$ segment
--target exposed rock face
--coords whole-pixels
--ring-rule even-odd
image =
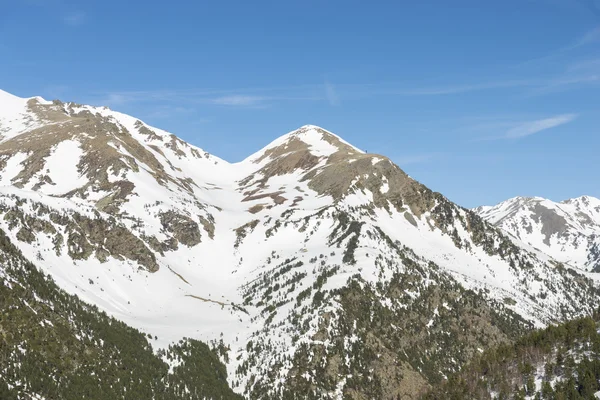
[[[28,200],[15,202],[14,198],[0,200],[0,210],[11,231],[17,231],[16,238],[20,241],[32,244],[38,240],[38,233],[50,238],[53,250],[59,257],[65,249],[72,260],[88,260],[92,255],[102,262],[107,262],[109,256],[119,259],[128,259],[151,272],[157,271],[158,267],[155,254],[137,237],[126,227],[113,219],[103,219],[98,215],[94,217],[86,216],[76,212],[68,212],[61,214],[57,211],[52,210],[40,203],[36,203]],[[31,209],[35,213],[28,213],[22,209]]]
[[[181,243],[189,247],[197,245],[201,240],[201,236],[198,224],[188,216],[182,215],[172,211],[168,211],[160,214],[160,220],[164,229],[170,233],[172,233],[174,238]]]
[[[385,156],[365,153],[348,144],[333,134],[319,127],[307,126],[291,133],[284,142],[269,146],[266,150],[250,158],[252,162],[261,166],[256,173],[242,181],[244,189],[254,188],[246,192],[255,195],[260,192],[270,178],[292,173],[300,173],[299,182],[307,182],[309,188],[322,195],[331,196],[335,202],[351,194],[368,190],[372,195],[372,206],[377,207],[387,207],[391,204],[398,209],[402,209],[402,199],[406,199],[415,213],[419,215],[432,204],[430,191],[411,178]],[[261,177],[255,180],[255,175]],[[311,142],[317,143],[312,147]]]

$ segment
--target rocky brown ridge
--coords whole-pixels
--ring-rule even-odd
[[[25,167],[13,180],[14,185],[21,188],[31,181],[36,174],[43,170],[45,161],[54,147],[64,140],[75,139],[79,142],[84,154],[77,166],[79,172],[88,178],[87,184],[63,195],[69,197],[76,195],[85,198],[89,190],[97,192],[113,192],[98,202],[102,210],[113,213],[118,211],[118,205],[134,192],[132,185],[124,180],[110,182],[109,173],[118,176],[129,170],[137,172],[142,165],[149,167],[149,171],[159,185],[165,186],[170,182],[187,191],[193,192],[191,182],[174,178],[166,172],[163,165],[156,156],[131,135],[129,131],[115,120],[87,110],[79,111],[80,105],[55,101],[51,105],[41,104],[34,99],[28,102],[29,109],[44,125],[0,143],[0,167],[4,166],[6,158],[18,152],[26,153],[28,158],[22,163]],[[183,142],[173,136],[165,145],[180,154],[179,147]],[[138,121],[142,132],[154,139],[161,138]],[[34,190],[50,182],[41,180],[34,185]],[[194,149],[197,158],[203,156]]]
[[[334,202],[340,201],[350,194],[367,190],[373,195],[372,206],[387,208],[391,206],[400,211],[407,211],[406,205],[414,215],[420,216],[433,205],[433,192],[410,177],[387,157],[382,155],[361,152],[335,135],[321,128],[309,126],[300,128],[289,135],[289,139],[279,146],[267,149],[261,156],[252,161],[262,167],[239,183],[245,195],[254,196],[265,192],[266,184],[270,178],[300,171],[299,182],[308,182],[308,187],[320,195],[331,196]],[[299,138],[308,130],[315,130],[320,134],[323,141],[335,147],[336,151],[326,157],[320,157],[313,154],[309,145]]]
[[[55,185],[46,168],[46,163],[56,146],[67,140],[74,140],[82,150],[82,156],[76,166],[78,173],[85,178],[85,184],[54,196],[85,201],[100,194],[100,199],[90,202],[99,212],[93,221],[82,222],[83,216],[76,213],[61,218],[62,224],[69,232],[60,233],[52,227],[57,221],[47,221],[48,216],[56,215],[49,211],[28,216],[16,207],[3,218],[10,218],[11,227],[19,230],[18,239],[32,243],[38,231],[55,235],[56,251],[60,253],[64,235],[69,247],[69,255],[74,259],[87,259],[92,256],[105,263],[108,256],[130,259],[149,271],[156,271],[158,267],[153,251],[160,253],[177,249],[179,243],[192,247],[201,241],[200,226],[211,239],[214,234],[214,221],[206,206],[196,199],[195,191],[199,188],[193,179],[176,176],[170,171],[182,171],[165,156],[165,151],[170,150],[178,157],[186,156],[185,149],[195,158],[206,158],[210,156],[190,146],[173,135],[161,135],[138,120],[134,125],[139,133],[155,143],[160,143],[164,151],[157,144],[145,145],[126,127],[113,117],[101,113],[102,109],[91,108],[74,103],[63,103],[57,100],[48,103],[34,97],[27,102],[28,117],[37,122],[33,128],[13,137],[0,141],[0,170],[5,168],[9,159],[19,153],[25,154],[20,172],[11,179],[11,184],[17,188],[43,192],[47,186]],[[173,186],[188,197],[187,203],[197,210],[194,221],[188,214],[189,208],[179,211],[157,211],[156,216],[168,237],[162,241],[153,236],[146,236],[123,224],[117,225],[113,217],[131,219],[131,215],[122,207],[132,198],[138,196],[136,184],[127,178],[129,173],[139,173],[142,169],[152,177],[158,186],[171,191]],[[109,240],[102,245],[97,241],[105,237]],[[36,204],[37,210],[46,209],[42,204]]]

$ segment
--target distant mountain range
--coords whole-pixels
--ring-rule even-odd
[[[492,207],[478,207],[474,211],[496,226],[513,235],[521,241],[549,255],[558,261],[588,271],[600,272],[600,199],[589,196],[583,196],[558,203],[542,198],[531,198],[517,197],[506,201]]]
[[[533,327],[592,313],[600,304],[597,276],[597,246],[591,245],[598,220],[597,199],[568,203],[569,214],[560,214],[540,200],[532,215],[520,200],[513,215],[508,206],[470,210],[460,207],[411,178],[387,157],[363,152],[324,128],[308,125],[287,133],[240,163],[229,163],[133,117],[100,107],[33,98],[22,99],[0,91],[0,226],[11,254],[18,252],[22,260],[0,265],[0,284],[9,289],[18,278],[23,289],[52,308],[52,298],[35,293],[55,281],[57,289],[98,308],[94,313],[105,313],[144,334],[157,355],[176,373],[178,368],[220,368],[202,346],[203,341],[226,367],[227,381],[233,391],[249,399],[414,399],[452,374],[483,349],[513,341]],[[62,386],[49,388],[27,379],[32,374],[11,363],[6,387],[12,394],[64,399],[74,395]],[[216,375],[204,374],[214,392],[202,392],[186,372],[177,382],[180,398],[219,398],[232,395]],[[192,348],[205,356],[186,358],[201,364],[190,364],[159,351],[187,337]],[[19,273],[28,262],[49,276],[42,286],[31,284]],[[34,355],[51,364],[58,353],[44,352],[44,345],[31,347]],[[158,393],[174,386],[165,379],[150,378]],[[73,331],[81,330],[79,320],[91,317],[74,313],[70,323]],[[7,359],[17,359],[19,347],[5,346]],[[520,230],[513,229],[510,220],[526,215],[531,225],[515,220]],[[578,242],[564,252],[554,247]],[[134,335],[123,327],[115,335]],[[113,331],[99,328],[96,338]],[[111,318],[99,317],[105,329]],[[62,370],[69,377],[76,369]]]

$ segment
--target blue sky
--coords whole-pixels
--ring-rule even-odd
[[[227,160],[237,162],[282,134],[306,124],[320,125],[364,150],[389,156],[410,175],[466,207],[495,203],[516,195],[541,196],[559,200],[586,194],[600,197],[600,0],[536,0],[322,1],[134,1],[0,0],[0,88],[23,97],[35,96],[102,105],[136,116]]]

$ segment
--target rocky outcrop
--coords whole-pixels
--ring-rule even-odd
[[[201,240],[201,235],[198,223],[193,220],[189,216],[183,215],[173,211],[168,211],[160,214],[160,221],[164,230],[172,234],[177,241],[189,247],[199,244]]]
[[[155,272],[159,269],[154,252],[148,248],[146,244],[129,229],[114,218],[98,214],[94,217],[71,211],[60,212],[56,210],[52,210],[45,205],[27,200],[21,200],[16,204],[11,206],[5,202],[0,202],[0,212],[7,223],[10,231],[16,232],[16,237],[19,241],[30,243],[37,241],[38,235],[44,235],[51,238],[56,255],[61,255],[64,248],[73,260],[86,260],[93,256],[102,262],[106,262],[108,257],[131,260],[150,272]],[[28,213],[23,210],[23,205],[30,206],[34,213]]]

